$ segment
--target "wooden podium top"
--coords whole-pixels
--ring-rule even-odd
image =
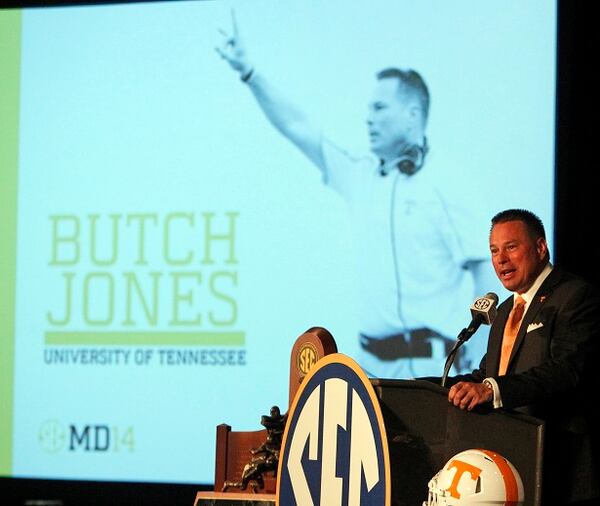
[[[276,503],[275,494],[247,493],[226,493],[216,492],[202,491],[197,493],[194,506],[272,506]]]

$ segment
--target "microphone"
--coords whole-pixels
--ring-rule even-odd
[[[446,381],[455,356],[459,348],[463,344],[477,331],[481,324],[490,325],[495,319],[497,312],[496,307],[499,299],[496,293],[488,292],[485,296],[477,298],[470,307],[472,318],[471,323],[458,334],[457,341],[447,357],[441,382],[441,386],[445,387]]]
[[[496,307],[498,302],[498,295],[493,292],[489,292],[482,297],[476,298],[470,308],[472,319],[468,327],[460,332],[458,339],[465,341],[467,340],[477,331],[481,324],[491,325],[496,317],[497,311]]]

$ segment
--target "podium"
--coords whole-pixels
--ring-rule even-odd
[[[367,378],[362,372],[366,386],[374,390],[369,394],[381,412],[377,415],[380,425],[384,427],[384,438],[387,443],[392,506],[420,506],[427,500],[429,480],[455,455],[467,449],[483,449],[495,452],[506,458],[515,466],[523,482],[526,506],[541,506],[542,464],[544,441],[544,422],[533,417],[480,407],[470,411],[461,410],[447,401],[447,389],[428,381]],[[217,427],[217,442],[214,492],[198,492],[194,506],[275,506],[278,475],[271,472],[264,474],[264,487],[254,493],[249,490],[225,490],[224,483],[242,474],[243,465],[248,461],[249,450],[256,447],[265,439],[266,431],[234,432],[230,426],[224,424]],[[290,364],[290,405],[301,385],[310,378],[313,371],[318,372],[320,364],[347,362],[352,360],[345,356],[322,358],[336,352],[337,348],[331,335],[323,328],[311,328],[299,337],[293,349]],[[312,468],[317,469],[323,464],[312,460]],[[345,382],[336,371],[334,381]],[[344,466],[343,457],[335,466]],[[360,368],[355,362],[353,367]]]
[[[427,496],[428,482],[446,463],[452,456],[466,449],[481,448],[495,451],[508,459],[518,470],[524,485],[526,506],[541,506],[542,457],[543,453],[544,423],[536,418],[489,409],[477,408],[469,412],[451,405],[447,399],[447,389],[426,381],[411,380],[370,379],[377,395],[385,423],[390,457],[391,473],[393,478],[392,505],[420,506]]]

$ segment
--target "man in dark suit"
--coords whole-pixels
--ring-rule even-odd
[[[597,504],[600,497],[600,465],[598,451],[598,416],[592,414],[594,399],[598,398],[599,372],[593,369],[600,366],[598,349],[600,342],[600,294],[593,285],[551,265],[542,221],[531,212],[524,210],[507,210],[496,215],[492,220],[490,247],[493,265],[500,282],[514,294],[501,304],[490,332],[487,351],[478,368],[469,374],[449,378],[449,401],[459,408],[469,410],[480,404],[492,402],[495,408],[513,409],[543,419],[546,423],[543,476],[543,504]]]

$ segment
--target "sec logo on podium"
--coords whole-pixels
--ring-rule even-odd
[[[356,362],[343,354],[331,354],[318,361],[303,380],[288,414],[288,420],[283,439],[278,472],[277,506],[389,506],[391,491],[389,455],[384,424],[378,400],[368,378]]]

